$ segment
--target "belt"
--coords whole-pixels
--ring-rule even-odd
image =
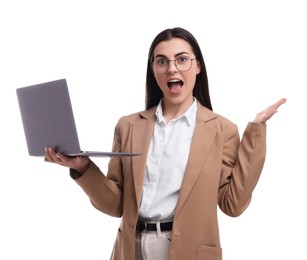
[[[163,231],[171,231],[172,229],[173,222],[172,221],[170,222],[166,222],[158,223],[160,222],[155,223],[139,222],[138,222],[136,226],[136,230],[137,232],[152,231],[157,231],[157,225],[160,225],[160,230]]]

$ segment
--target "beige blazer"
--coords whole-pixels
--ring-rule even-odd
[[[222,260],[222,254],[219,235],[217,215],[217,204],[225,214],[233,217],[238,216],[246,209],[250,202],[255,187],[259,178],[265,161],[266,145],[266,128],[265,124],[248,123],[245,131],[240,142],[237,126],[225,118],[205,108],[198,103],[197,120],[188,161],[174,217],[172,238],[169,255],[169,260]],[[155,123],[155,114],[156,106],[152,109],[120,118],[115,128],[114,136],[113,151],[132,152],[142,153],[142,156],[130,157],[115,157],[110,159],[107,176],[106,177],[92,161],[87,172],[75,181],[81,186],[97,209],[112,216],[122,217],[122,222],[118,232],[111,258],[117,260],[135,260],[135,236],[138,211],[141,201],[147,154]]]

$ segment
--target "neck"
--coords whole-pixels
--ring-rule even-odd
[[[177,118],[186,112],[187,110],[192,104],[194,100],[194,98],[192,97],[190,98],[184,102],[178,104],[170,103],[172,102],[167,102],[167,100],[163,99],[162,104],[163,111],[163,115],[167,123],[171,120]]]

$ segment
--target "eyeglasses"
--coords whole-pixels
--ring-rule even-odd
[[[198,58],[191,58],[188,56],[181,55],[181,56],[176,57],[176,59],[172,60],[170,60],[165,57],[159,57],[155,58],[152,64],[153,69],[156,73],[161,74],[166,72],[169,68],[169,63],[172,61],[174,61],[176,68],[181,72],[190,70],[192,66],[192,61]]]

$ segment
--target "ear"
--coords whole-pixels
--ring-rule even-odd
[[[199,61],[197,61],[197,65],[196,74],[199,74],[201,71],[201,66]]]

